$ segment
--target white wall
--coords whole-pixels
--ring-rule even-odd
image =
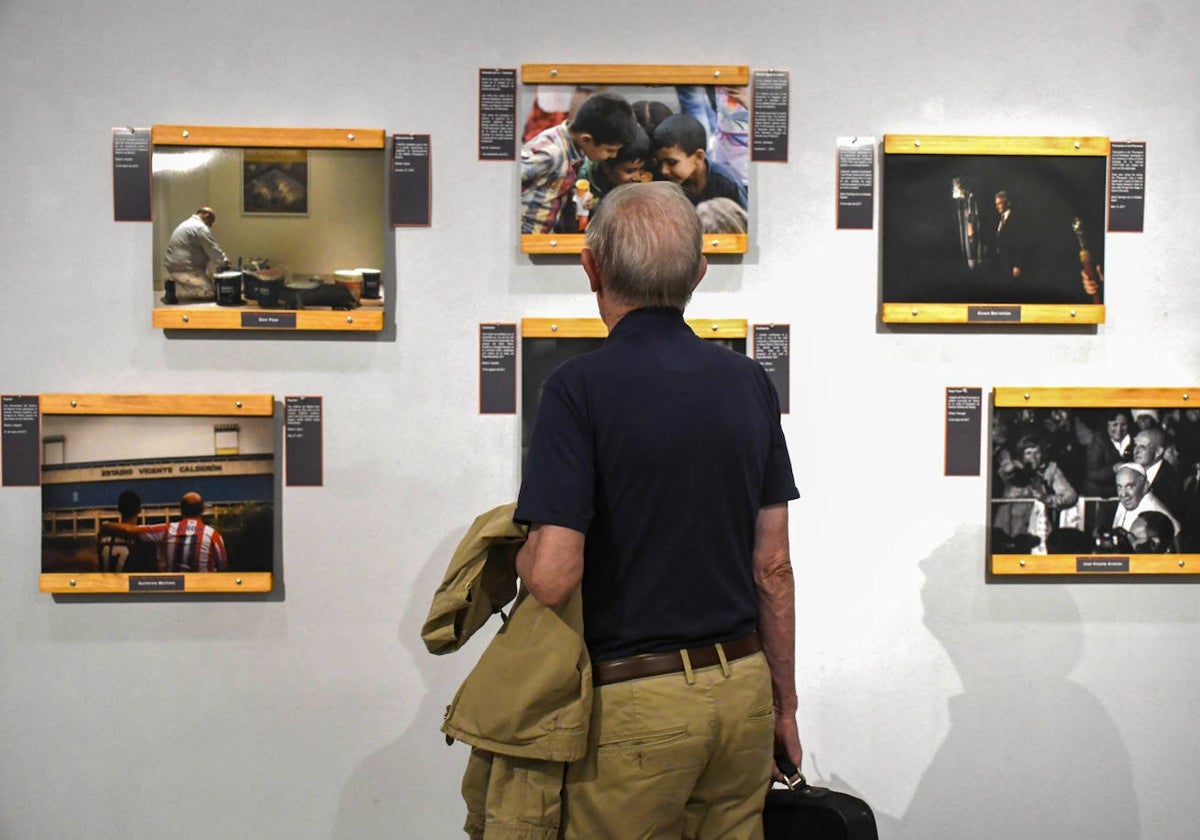
[[[0,324],[0,392],[222,392],[324,395],[325,487],[282,489],[282,590],[270,600],[58,601],[37,591],[40,498],[36,489],[0,488],[0,792],[0,837],[434,838],[456,836],[462,815],[457,790],[465,749],[445,746],[436,726],[478,646],[440,661],[426,654],[416,634],[447,556],[475,513],[513,497],[518,483],[518,418],[477,415],[478,322],[594,313],[582,272],[568,262],[534,261],[518,254],[514,164],[476,161],[476,69],[538,61],[736,63],[792,70],[791,162],[752,169],[752,252],[712,266],[689,314],[793,324],[792,414],[784,420],[804,497],[792,507],[794,558],[799,585],[801,721],[810,777],[857,790],[877,808],[883,838],[1191,838],[1200,819],[1199,604],[1190,584],[984,585],[985,480],[941,477],[944,388],[949,385],[1197,385],[1199,284],[1194,281],[1198,56],[1194,47],[1200,7],[1147,2],[746,3],[721,9],[673,0],[519,10],[485,3],[145,2],[110,4],[9,0],[0,5],[0,263],[8,272]],[[151,225],[112,223],[110,127],[156,123],[372,127],[432,134],[433,227],[396,230],[386,280],[395,322],[383,336],[303,340],[280,336],[166,336],[150,327]],[[877,324],[877,233],[834,230],[834,138],[889,133],[1104,135],[1149,141],[1146,234],[1111,235],[1106,250],[1108,324],[1095,329],[891,329]]]

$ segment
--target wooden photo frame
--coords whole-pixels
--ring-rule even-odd
[[[42,548],[40,590],[60,594],[263,593],[272,590],[276,537],[277,439],[273,395],[145,395],[45,394],[39,397],[42,441]]]
[[[388,252],[386,139],[382,129],[312,129],[157,125],[152,128],[153,325],[163,329],[378,331],[383,329],[384,304],[379,275]],[[228,264],[217,266],[217,254],[223,253]]]
[[[989,574],[996,576],[1084,576],[1127,577],[1200,574],[1200,404],[1200,390],[1179,389],[1049,388],[1004,388],[994,389],[991,435]]]
[[[881,317],[885,323],[1100,324],[1105,320],[1103,272],[1107,200],[1107,137],[975,137],[886,135],[883,143],[881,237]]]
[[[697,126],[707,137],[703,168],[709,193],[721,192],[696,206],[705,224],[704,253],[742,254],[748,250],[749,206],[748,202],[750,78],[748,65],[654,65],[524,64],[521,69],[521,84],[535,87],[523,114],[518,112],[518,129],[523,151],[538,148],[537,136],[563,124],[591,94],[603,91],[617,94],[633,105],[640,129],[651,142],[654,127],[667,117],[683,113],[697,117]],[[657,175],[645,170],[613,176],[607,167],[585,160],[576,187],[596,169],[594,189],[581,192],[577,203],[572,192],[549,202],[542,202],[537,181],[522,184],[518,207],[521,252],[530,254],[581,253],[585,239],[575,207],[585,214],[594,200],[602,200],[601,186],[611,190],[625,178],[649,180]],[[693,157],[685,156],[676,172],[695,172]]]

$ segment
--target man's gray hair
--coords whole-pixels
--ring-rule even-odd
[[[702,227],[695,208],[679,186],[666,182],[625,184],[605,195],[587,228],[586,244],[596,261],[607,292],[621,303],[635,307],[668,306],[683,310],[689,301],[702,265]]]

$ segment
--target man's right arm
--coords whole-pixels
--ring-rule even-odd
[[[794,580],[789,550],[787,503],[764,506],[759,512],[756,520],[753,565],[758,600],[759,630],[771,675],[775,717],[775,750],[784,753],[799,768],[803,759],[796,718],[798,703],[795,684],[795,603]]]

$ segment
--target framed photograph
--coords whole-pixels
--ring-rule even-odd
[[[548,376],[559,364],[577,355],[599,348],[607,336],[607,328],[600,318],[526,318],[521,321],[521,390],[520,403],[521,425],[521,464],[525,462],[543,386]],[[747,351],[747,321],[743,319],[690,319],[686,322],[699,337],[725,344],[731,351],[745,355]]]
[[[381,275],[391,228],[387,215],[388,163],[383,129],[320,129],[252,128],[156,125],[151,130],[153,244],[151,260],[154,326],[165,329],[380,331],[383,327],[384,299]]]
[[[309,178],[308,167],[309,149],[270,148],[247,148],[242,151],[242,211],[246,214],[275,214],[305,217],[308,213]]]
[[[1101,576],[1185,575],[1200,573],[1200,404],[1200,391],[1185,389],[1029,388],[995,388],[991,428],[989,572],[996,576],[1048,575]]]
[[[1104,259],[1109,139],[1090,137],[969,137],[885,135],[882,174],[882,321],[892,323],[1098,324],[1104,322]]]
[[[40,590],[51,593],[262,593],[272,589],[276,536],[276,427],[272,395],[137,395],[49,394],[40,396],[42,451],[42,546]]]
[[[749,247],[750,75],[748,66],[525,64],[520,71],[524,93],[518,105],[521,181],[518,205],[521,251],[534,254],[580,253],[588,220],[607,192],[624,183],[660,179],[678,182],[695,204],[705,228],[705,253],[745,253]]]

